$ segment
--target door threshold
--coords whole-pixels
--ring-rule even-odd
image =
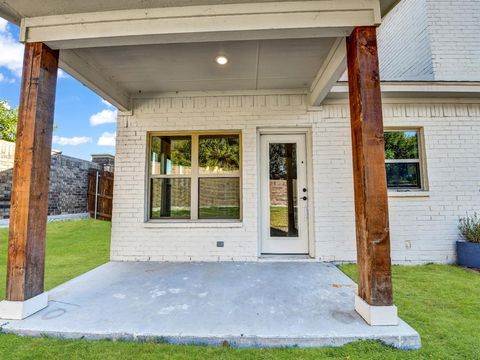
[[[314,258],[313,258],[307,254],[261,254],[259,258],[258,259],[259,261],[270,262],[268,261],[275,262],[283,262],[281,261],[288,262],[296,261],[301,262],[311,262],[318,261]]]

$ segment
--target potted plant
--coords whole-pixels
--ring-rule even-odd
[[[468,215],[459,219],[459,225],[458,227],[461,235],[465,241],[457,241],[456,245],[457,253],[457,261],[458,265],[471,268],[480,268],[480,216],[475,212],[472,217]]]

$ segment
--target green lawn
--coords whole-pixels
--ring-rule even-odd
[[[45,284],[47,290],[100,265],[108,261],[109,257],[110,224],[109,222],[89,220],[57,222],[48,224],[47,230]],[[5,283],[6,271],[7,251],[8,229],[0,229],[0,299],[3,299],[5,295]]]
[[[304,349],[239,349],[199,346],[176,346],[153,342],[139,343],[100,341],[77,341],[43,338],[24,338],[6,334],[0,335],[0,359],[175,359],[299,359],[308,360],[329,358],[342,359],[480,359],[480,274],[452,266],[429,265],[409,267],[394,267],[393,271],[395,304],[399,307],[400,316],[421,333],[423,345],[420,351],[399,351],[374,342],[359,342],[339,348]],[[50,288],[106,261],[108,257],[109,222],[89,220],[49,224],[47,247],[46,287]],[[5,270],[7,231],[0,229],[0,275],[3,281]],[[345,265],[340,268],[355,279],[355,265]]]

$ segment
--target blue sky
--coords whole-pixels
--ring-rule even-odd
[[[61,71],[57,83],[55,110],[55,123],[57,127],[54,133],[53,148],[61,151],[67,155],[90,160],[90,155],[96,153],[106,153],[115,154],[114,140],[116,127],[115,123],[116,109],[106,102],[100,97],[69,75]],[[19,30],[17,26],[0,18],[0,100],[7,100],[11,107],[18,107],[21,78],[21,69],[23,58],[23,46],[18,42]]]

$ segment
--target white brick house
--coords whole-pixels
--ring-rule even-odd
[[[117,136],[115,194],[111,255],[114,260],[194,261],[255,260],[261,255],[259,248],[259,204],[257,151],[259,129],[269,129],[278,126],[287,128],[298,127],[306,130],[311,144],[311,168],[313,189],[312,210],[313,233],[308,252],[311,256],[324,261],[354,261],[356,257],[350,127],[348,115],[348,105],[344,99],[313,108],[307,107],[305,95],[284,93],[275,95],[237,95],[147,98],[135,100],[134,115],[119,115]],[[440,99],[434,98],[388,98],[383,101],[385,127],[422,129],[429,190],[399,192],[391,189],[389,195],[392,253],[392,260],[397,263],[452,262],[455,260],[454,242],[458,239],[457,223],[460,216],[478,209],[480,177],[479,139],[480,135],[480,105],[476,99]],[[241,130],[243,143],[243,218],[241,222],[227,223],[153,222],[145,221],[145,174],[148,131]],[[216,241],[224,241],[224,248],[216,248]]]
[[[392,298],[391,263],[454,262],[457,217],[479,209],[480,86],[478,0],[446,1],[416,0],[297,0],[293,1],[209,0],[121,0],[69,2],[4,0],[0,5],[0,16],[21,25],[21,41],[26,44],[17,141],[17,155],[12,196],[6,304],[17,310],[18,318],[47,305],[43,287],[48,161],[51,143],[56,75],[59,66],[119,108],[111,252],[111,261],[281,261],[294,258],[306,261],[357,261],[359,277],[355,308],[370,325],[398,325],[398,318]]]
[[[132,113],[119,115],[117,138],[117,164],[111,256],[114,260],[190,261],[257,260],[262,254],[260,167],[258,156],[260,150],[259,133],[298,128],[305,132],[308,141],[309,179],[309,245],[302,252],[322,261],[356,261],[355,224],[350,125],[346,85],[339,84],[320,106],[309,106],[306,94],[296,91],[266,91],[254,93],[179,94],[154,97],[142,96],[134,99]],[[473,67],[462,65],[453,70],[451,59],[440,55],[447,52],[435,27],[443,28],[444,22],[449,24],[452,39],[460,33],[464,19],[451,19],[450,3],[421,0],[404,0],[392,11],[379,30],[381,77],[387,80],[404,80],[400,83],[384,82],[383,110],[385,129],[419,129],[423,183],[420,189],[389,189],[392,261],[396,263],[454,262],[458,217],[479,209],[480,199],[480,104],[478,96],[479,82],[451,83],[443,82],[457,75],[459,80],[480,80],[479,30],[461,34],[467,44],[474,44],[463,52],[461,57]],[[242,201],[243,215],[240,221],[231,222],[150,220],[147,213],[148,191],[147,187],[148,137],[150,132],[219,131],[235,130],[242,133]],[[457,6],[473,9],[479,6],[479,1],[457,1]],[[467,16],[478,19],[480,11],[470,11]],[[217,247],[217,241],[224,242],[224,247]],[[399,57],[398,51],[408,46]]]

